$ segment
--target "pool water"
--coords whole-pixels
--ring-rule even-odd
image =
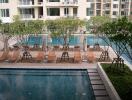
[[[87,70],[82,70],[78,69],[74,70],[62,70],[57,69],[59,70],[34,69],[0,69],[0,100],[95,100],[95,99],[91,85],[90,80],[88,75]]]
[[[38,44],[41,45],[44,43],[46,45],[47,44],[48,46],[49,42],[47,41],[49,41],[47,37],[48,36],[37,36],[37,37],[30,35],[32,36],[27,37],[29,38],[22,41],[22,42],[27,44],[30,45]],[[88,35],[87,37],[86,35],[86,40],[87,44],[92,45],[93,45],[98,42],[100,45],[108,45],[100,38],[95,37],[92,35]],[[68,39],[69,43],[69,45],[80,45],[81,44],[82,46],[79,34],[78,36],[72,36]],[[63,38],[59,37],[60,38],[54,37],[52,38],[52,42],[49,44],[54,45],[63,45],[64,43],[64,42]]]

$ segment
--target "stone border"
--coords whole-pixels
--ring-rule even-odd
[[[114,87],[110,80],[103,69],[100,62],[99,64],[98,62],[97,66],[97,70],[100,76],[103,81],[107,91],[111,99],[112,100],[121,100],[121,99]]]

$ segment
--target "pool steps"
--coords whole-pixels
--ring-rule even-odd
[[[88,73],[91,81],[92,86],[96,100],[111,100],[107,92],[103,82],[99,75],[97,71],[97,69],[93,68],[95,69],[88,69]]]

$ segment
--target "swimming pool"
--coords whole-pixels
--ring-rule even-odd
[[[44,42],[45,45],[49,45],[47,35],[37,36],[37,37],[30,35],[32,36],[27,37],[29,38],[22,41],[24,44],[32,45],[37,44],[42,45]],[[87,44],[92,45],[93,45],[98,42],[100,45],[108,45],[100,38],[96,37],[92,35],[88,35],[84,37],[86,37],[86,40]],[[83,45],[81,44],[80,35],[74,35],[72,36],[67,40],[69,41],[69,45]],[[54,37],[52,38],[52,42],[49,44],[54,45],[63,45],[64,43],[63,38],[59,37],[60,38]]]
[[[87,70],[83,69],[74,69],[76,70],[70,69],[71,70],[65,69],[66,70],[60,69],[62,70],[56,69],[58,70],[54,69],[0,69],[0,100],[95,100],[95,99],[91,85],[90,80],[88,75]]]

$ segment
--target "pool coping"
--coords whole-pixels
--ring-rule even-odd
[[[121,99],[119,95],[115,89],[113,85],[108,77],[102,67],[100,62],[98,62],[97,67],[98,73],[99,73],[101,78],[103,81],[105,86],[110,98],[112,99],[110,100],[121,100]],[[103,62],[102,61],[102,63],[103,63]],[[105,63],[106,63],[106,62],[105,61]]]
[[[97,64],[84,64],[86,63],[82,64],[72,64],[66,63],[62,64],[50,63],[0,63],[0,68],[26,68],[26,69],[30,68],[39,69],[93,69],[97,68]]]

